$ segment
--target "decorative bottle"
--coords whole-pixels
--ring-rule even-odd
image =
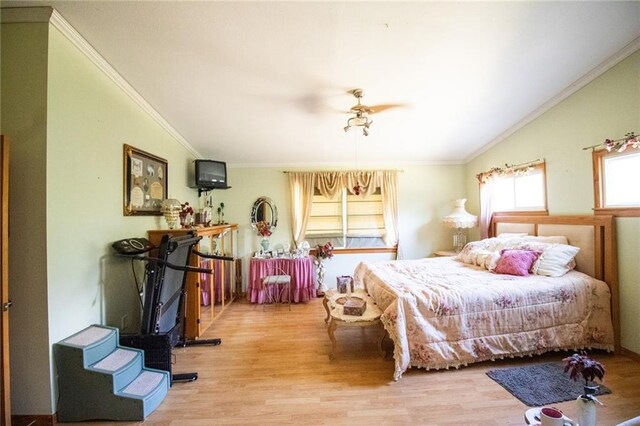
[[[205,226],[210,226],[211,223],[213,218],[213,210],[211,204],[211,200],[206,200],[205,202],[205,206],[203,210],[203,214],[202,221]]]
[[[576,401],[577,407],[577,411],[576,420],[580,426],[597,426],[596,417],[597,404],[603,405],[594,395],[598,388],[597,386],[584,386],[584,394],[579,396]]]
[[[265,236],[263,236],[261,240],[261,245],[263,254],[267,252],[269,248],[270,242],[269,243],[269,238]]]

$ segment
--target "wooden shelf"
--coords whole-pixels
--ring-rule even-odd
[[[212,323],[236,298],[237,278],[236,262],[204,259],[193,255],[190,262],[190,266],[213,269],[213,275],[197,273],[188,273],[186,279],[185,317],[185,338],[190,339],[198,339]],[[236,257],[237,224],[227,224],[208,227],[197,227],[189,229],[148,230],[148,237],[152,244],[159,246],[161,238],[167,234],[174,236],[182,235],[192,232],[197,236],[202,236],[202,241],[194,248],[203,253]],[[208,293],[207,298],[203,297],[203,292]],[[202,303],[208,301],[208,306]]]

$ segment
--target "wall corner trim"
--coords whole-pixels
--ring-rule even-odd
[[[50,23],[58,30],[126,94],[144,111],[196,158],[202,157],[186,139],[131,86],[82,36],[78,31],[74,29],[68,21],[54,9],[50,8],[11,8],[14,9],[50,9]],[[2,22],[4,22],[4,14],[6,9],[2,9]],[[20,21],[23,22],[34,22],[32,21]]]

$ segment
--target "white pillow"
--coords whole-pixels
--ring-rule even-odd
[[[502,233],[498,235],[497,238],[512,238],[516,237],[520,238],[521,237],[526,237],[530,235],[527,233]]]
[[[482,240],[471,242],[465,245],[464,249],[454,258],[457,260],[468,264],[480,266],[486,269],[490,270],[494,269],[500,256],[500,252],[508,240],[495,238],[490,238]]]
[[[526,236],[521,239],[527,241],[544,243],[557,244],[561,244],[568,245],[569,243],[565,236]]]
[[[497,238],[516,238],[522,241],[528,241],[544,243],[551,243],[564,244],[568,245],[569,243],[565,236],[536,236],[530,235],[526,233],[500,233]]]
[[[494,271],[498,262],[500,258],[500,252],[484,251],[479,251],[475,259],[476,263],[475,264],[489,271]]]
[[[580,249],[578,247],[562,244],[554,244],[546,250],[544,250],[538,261],[536,274],[551,277],[560,277],[576,267],[575,258]]]
[[[534,274],[552,277],[558,277],[562,276],[571,270],[575,268],[575,257],[580,249],[576,247],[565,244],[551,243],[545,243],[534,241],[522,241],[511,248],[527,249],[541,251],[542,253],[538,259],[533,265],[531,269],[532,273]]]

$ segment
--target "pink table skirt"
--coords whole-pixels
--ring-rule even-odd
[[[249,279],[247,293],[247,299],[252,303],[264,303],[267,298],[265,293],[261,288],[262,278],[269,275],[278,275],[283,273],[277,268],[281,268],[286,274],[291,276],[291,301],[296,303],[301,302],[306,302],[316,297],[314,264],[311,256],[303,258],[276,258],[268,259],[252,258],[250,264]],[[277,286],[271,287],[275,293],[268,299],[279,301],[286,301],[287,297],[285,292],[278,292]]]
[[[221,272],[223,268],[223,261],[207,259],[208,260],[201,261],[200,266],[202,268],[214,270],[212,274],[204,273],[199,273],[201,296],[201,305],[208,306],[212,303],[217,304],[221,304],[223,293],[222,291],[223,281]],[[226,276],[225,295],[230,295],[230,278]],[[215,295],[215,300],[211,300],[211,294]]]

